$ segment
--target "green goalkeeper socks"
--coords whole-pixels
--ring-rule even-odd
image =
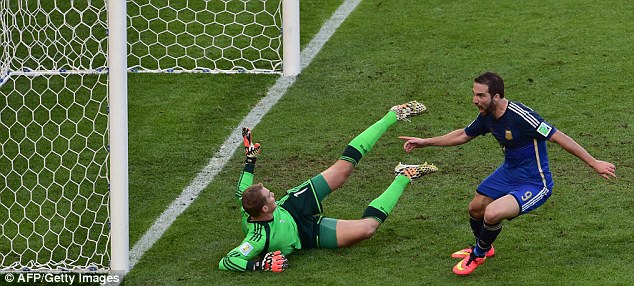
[[[390,127],[397,122],[397,117],[395,112],[389,111],[383,118],[376,122],[352,140],[345,149],[340,159],[348,161],[356,165],[364,155],[368,153],[379,139],[387,130]]]
[[[394,180],[390,186],[377,198],[372,201],[366,209],[362,217],[365,218],[369,217],[373,218],[382,223],[386,220],[387,217],[392,211],[407,185],[410,183],[410,179],[403,175],[398,175]]]

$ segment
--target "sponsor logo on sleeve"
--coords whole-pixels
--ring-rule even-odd
[[[249,253],[253,250],[253,246],[249,243],[248,242],[244,242],[240,247],[239,250],[244,256],[248,256]]]
[[[545,137],[547,137],[550,133],[553,128],[546,123],[545,122],[541,122],[537,129],[537,132]]]

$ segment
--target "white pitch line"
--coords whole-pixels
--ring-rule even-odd
[[[249,113],[235,129],[196,177],[157,219],[154,223],[134,246],[130,253],[130,271],[137,264],[144,254],[165,232],[169,228],[179,215],[183,213],[199,195],[201,191],[207,187],[224,167],[242,141],[241,132],[241,126],[248,126],[253,129],[262,118],[277,102],[296,81],[296,77],[280,77],[270,89],[267,94]],[[353,10],[357,7],[361,0],[345,0],[333,14],[329,20],[324,23],[320,30],[301,53],[301,70],[308,66],[324,45]]]

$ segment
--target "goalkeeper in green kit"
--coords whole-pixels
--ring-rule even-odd
[[[260,150],[259,144],[253,144],[250,129],[243,128],[244,145],[246,150],[246,162],[239,181],[236,196],[242,207],[242,229],[246,236],[240,245],[230,251],[219,263],[220,270],[245,271],[266,271],[281,272],[288,267],[287,255],[299,249],[318,248],[334,248],[349,247],[373,236],[377,229],[387,218],[407,185],[413,180],[438,170],[434,165],[410,165],[398,164],[394,171],[396,177],[389,187],[377,198],[372,201],[358,220],[340,220],[319,216],[322,212],[322,201],[333,191],[342,186],[352,173],[355,166],[365,154],[369,152],[380,137],[399,120],[406,120],[427,110],[423,104],[414,101],[392,107],[386,115],[352,140],[345,149],[341,157],[328,169],[288,191],[280,200],[276,201],[273,193],[260,183],[253,184],[256,157]]]

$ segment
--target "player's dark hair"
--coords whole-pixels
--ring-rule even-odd
[[[261,194],[261,190],[264,188],[262,183],[258,183],[253,185],[249,187],[243,192],[242,197],[242,205],[245,211],[252,217],[258,217],[262,212],[262,208],[266,203],[266,198]]]
[[[485,72],[474,79],[475,83],[483,84],[488,86],[489,93],[492,96],[499,93],[500,98],[504,98],[504,83],[502,78],[498,75],[492,72]]]

